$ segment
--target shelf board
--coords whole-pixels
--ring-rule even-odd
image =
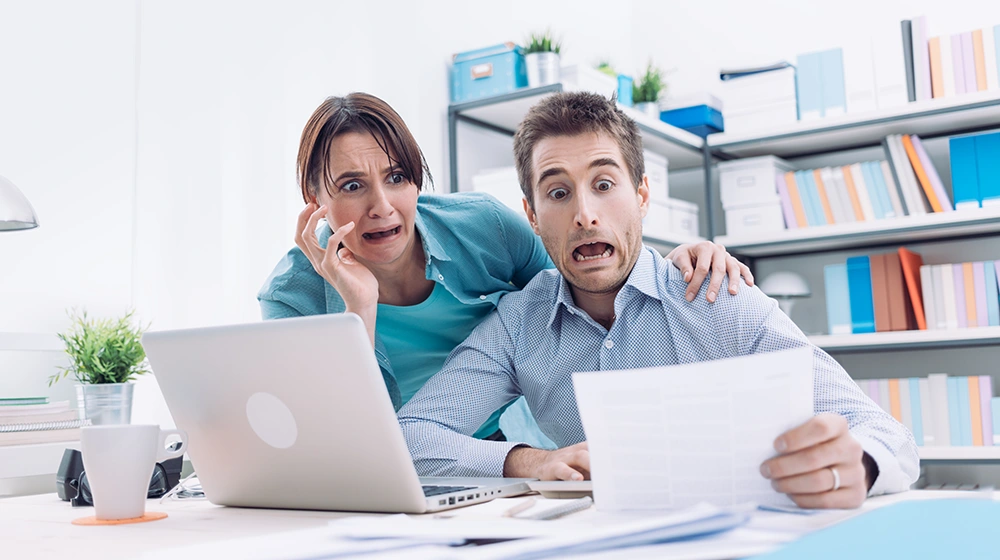
[[[892,243],[908,243],[925,240],[935,240],[1000,232],[1000,207],[983,208],[885,219],[881,220],[817,226],[780,231],[756,238],[717,236],[715,242],[726,246],[731,252],[751,257],[776,256],[806,252],[838,250]]]
[[[698,243],[705,240],[704,238],[690,236],[690,235],[674,233],[667,237],[656,237],[644,235],[643,242],[658,251],[661,255],[665,256],[676,247],[682,244],[689,243]]]
[[[980,346],[987,345],[1000,345],[1000,327],[980,327],[974,328],[943,330],[919,330],[843,335],[824,335],[810,336],[809,341],[828,352],[858,352],[892,350],[906,350],[928,348]]]
[[[563,90],[562,84],[554,84],[535,88],[525,88],[506,94],[449,105],[449,112],[456,115],[459,119],[485,125],[497,131],[512,135],[531,107],[544,97]],[[627,107],[619,107],[638,124],[643,138],[644,148],[666,156],[671,170],[701,167],[704,163],[702,150],[704,143],[702,138],[684,130],[677,128]]]
[[[908,103],[902,106],[887,109],[795,123],[749,134],[716,134],[708,137],[708,143],[713,151],[737,157],[772,155],[786,158],[877,145],[888,134],[916,134],[923,137],[931,137],[985,129],[1000,126],[1000,91],[987,91],[967,94],[945,99],[934,99]]]
[[[949,447],[945,446],[939,447],[930,446],[928,447],[918,447],[918,454],[921,460],[926,462],[943,461],[968,462],[1000,462],[1000,446],[959,446]]]
[[[79,441],[5,446],[0,446],[0,479],[53,474],[57,472],[65,449],[69,448],[80,449]]]

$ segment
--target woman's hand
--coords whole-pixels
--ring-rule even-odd
[[[738,293],[740,275],[750,287],[754,285],[754,278],[748,267],[730,255],[723,246],[706,240],[696,244],[681,244],[668,254],[666,258],[670,259],[677,268],[682,271],[684,278],[689,284],[686,295],[687,301],[693,301],[710,271],[712,272],[706,298],[710,302],[714,302],[721,286],[724,274],[728,274],[729,282],[729,292],[734,295]]]
[[[327,208],[311,203],[299,214],[295,239],[296,244],[308,258],[316,272],[334,287],[345,302],[347,312],[357,313],[365,323],[374,346],[374,330],[378,299],[378,281],[371,271],[355,259],[353,253],[345,247],[337,250],[341,242],[355,227],[355,222],[347,223],[332,234],[325,250],[321,247],[315,232],[319,219],[325,215]]]

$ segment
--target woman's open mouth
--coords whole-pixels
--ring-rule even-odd
[[[397,226],[390,229],[379,231],[363,233],[362,237],[367,240],[376,240],[381,239],[392,236],[398,234],[401,230],[401,226]]]
[[[603,242],[590,242],[577,247],[573,252],[574,259],[578,262],[582,262],[596,260],[609,257],[614,253],[614,246]]]

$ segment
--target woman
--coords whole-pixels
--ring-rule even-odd
[[[306,205],[298,220],[295,245],[276,267],[258,295],[264,319],[346,312],[357,313],[364,321],[394,407],[399,408],[442,366],[449,353],[495,308],[501,296],[525,286],[540,270],[553,267],[540,239],[532,232],[526,218],[484,194],[419,195],[431,178],[424,156],[400,116],[382,100],[368,94],[354,93],[325,100],[309,119],[303,131],[298,154],[297,177]],[[718,246],[705,242],[678,247],[671,256],[690,282],[689,299],[693,299],[711,267],[713,272],[708,299],[713,300],[726,271],[732,279],[729,290],[735,294],[741,273],[752,286],[750,271]],[[504,427],[521,441],[542,446],[548,445],[521,400],[505,417]],[[475,435],[481,438],[502,439],[499,410]]]

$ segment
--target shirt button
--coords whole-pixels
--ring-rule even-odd
[[[439,273],[438,278],[440,281],[444,281],[444,276],[440,274]]]
[[[610,349],[612,349],[614,345],[613,341],[610,339],[606,339],[604,343],[605,348]]]
[[[486,300],[487,298],[487,296],[485,295],[480,295],[479,298],[481,300]]]

